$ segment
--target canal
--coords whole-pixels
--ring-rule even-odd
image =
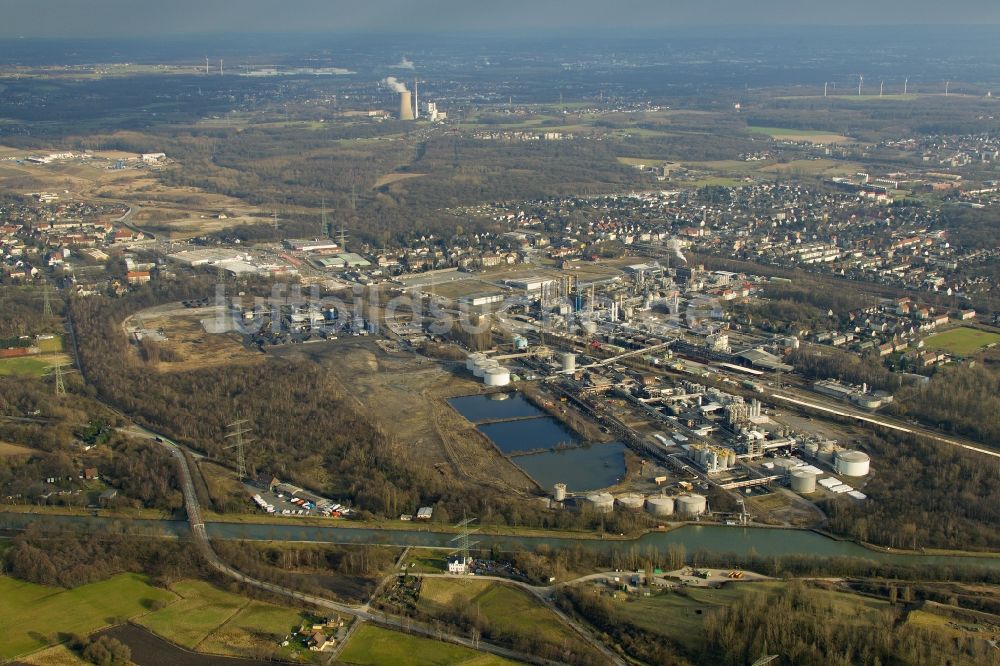
[[[981,566],[1000,569],[1000,558],[891,553],[872,551],[854,543],[832,539],[808,530],[730,527],[713,525],[686,525],[668,532],[651,532],[634,539],[603,540],[590,538],[492,535],[480,532],[476,536],[482,548],[495,545],[504,550],[534,550],[543,545],[556,549],[579,547],[603,551],[653,548],[662,552],[672,545],[682,545],[687,553],[702,551],[723,554],[778,556],[856,557],[888,564]],[[450,548],[455,534],[417,529],[385,529],[342,527],[334,525],[318,527],[291,524],[223,523],[207,523],[206,529],[212,538],[256,540]],[[0,527],[18,529],[34,521],[92,531],[100,529],[127,530],[157,536],[188,536],[187,522],[114,518],[3,513],[0,517]]]

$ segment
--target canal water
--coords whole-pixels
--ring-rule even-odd
[[[688,554],[699,551],[727,554],[773,556],[804,555],[826,557],[856,557],[883,563],[919,565],[978,566],[1000,569],[1000,558],[901,554],[872,551],[850,542],[835,540],[807,530],[768,528],[746,528],[711,525],[687,525],[668,532],[653,532],[630,540],[605,540],[588,538],[499,536],[480,532],[476,536],[483,549],[495,545],[504,550],[534,550],[543,544],[555,549],[575,547],[605,551],[652,548],[662,551],[672,545],[682,545]],[[363,544],[450,548],[455,534],[412,529],[400,530],[344,527],[335,525],[316,527],[295,525],[291,520],[285,524],[209,523],[205,527],[212,538],[348,544]],[[18,528],[34,521],[92,531],[103,528],[121,529],[158,536],[189,536],[187,522],[93,517],[0,513],[0,527]]]
[[[625,476],[624,445],[620,443],[586,445],[567,427],[532,404],[519,391],[494,394],[457,397],[448,401],[453,408],[470,421],[506,455],[544,488],[551,488],[554,483],[566,483],[570,492],[584,492],[601,489],[618,483]],[[526,452],[536,452],[529,455],[518,455]]]

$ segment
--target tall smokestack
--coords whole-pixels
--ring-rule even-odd
[[[419,103],[418,80],[414,77],[414,118],[415,120],[419,118]]]
[[[400,106],[399,119],[410,121],[414,120],[414,115],[410,91],[404,90],[399,93],[400,97]]]

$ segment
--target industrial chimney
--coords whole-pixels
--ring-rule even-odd
[[[399,93],[400,97],[400,105],[399,120],[407,120],[411,121],[414,120],[414,115],[411,98],[411,91],[402,91]]]

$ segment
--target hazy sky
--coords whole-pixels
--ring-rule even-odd
[[[501,30],[565,28],[569,29],[632,28],[653,29],[692,24],[827,24],[1000,24],[1000,0],[441,0],[0,0],[0,37],[94,36],[174,34],[240,32],[424,32],[458,30]]]

